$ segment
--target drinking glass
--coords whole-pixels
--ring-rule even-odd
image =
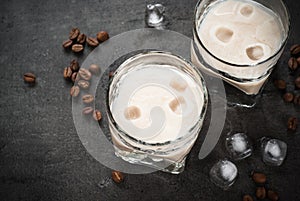
[[[253,1],[247,0],[200,0],[196,6],[195,11],[193,33],[193,42],[191,46],[191,61],[204,72],[212,76],[219,77],[230,85],[225,84],[228,104],[247,107],[253,107],[257,101],[257,97],[261,94],[263,87],[282,53],[288,37],[290,25],[290,19],[288,11],[284,3],[280,0],[257,0]],[[210,49],[207,45],[210,41],[200,36],[200,32],[201,26],[208,14],[214,7],[220,3],[229,2],[229,1],[240,2],[241,6],[233,7],[222,14],[226,15],[229,12],[236,12],[238,16],[233,24],[235,26],[244,22],[239,21],[247,18],[256,17],[256,21],[264,28],[272,25],[273,22],[268,23],[263,21],[259,22],[260,18],[255,16],[258,13],[255,6],[268,8],[266,12],[272,11],[281,28],[279,33],[274,33],[281,36],[278,39],[279,46],[273,53],[262,59],[258,59],[255,57],[260,55],[260,49],[265,48],[267,43],[263,39],[260,41],[258,46],[249,46],[244,49],[239,50],[242,54],[246,54],[255,61],[250,63],[244,62],[236,62],[230,61],[225,58],[218,55]],[[243,37],[241,29],[237,31],[225,30],[227,29],[226,25],[219,25],[225,27],[223,30],[219,29],[220,34],[215,31],[216,37],[220,37],[221,43],[226,47],[227,43],[234,42],[236,36]],[[227,54],[233,54],[230,49],[219,49]],[[250,27],[250,29],[254,29],[256,27]],[[270,32],[270,37],[275,37],[271,34]],[[254,49],[258,47],[259,49]]]
[[[207,90],[203,79],[198,69],[194,67],[191,63],[178,56],[171,53],[159,51],[149,51],[137,54],[124,61],[115,72],[109,84],[107,109],[108,113],[109,127],[116,156],[117,156],[130,163],[142,165],[172,173],[177,174],[184,170],[186,156],[190,151],[200,131],[206,111],[208,100]],[[156,105],[160,108],[154,107],[156,99],[168,100],[168,95],[158,96],[163,91],[172,96],[174,96],[181,103],[183,96],[185,106],[181,107],[182,111],[175,114],[172,113],[172,103],[161,105]],[[152,127],[155,124],[162,128],[152,130],[147,127],[143,128],[139,127],[135,123],[142,114],[147,114],[150,109],[149,117],[152,124],[148,127]],[[186,80],[181,81],[177,79],[170,82],[168,81],[169,77],[163,74],[165,71],[173,73],[183,76]],[[141,96],[144,101],[132,103],[137,99],[137,94],[149,89],[148,93]],[[161,135],[166,127],[175,128],[174,132],[165,131],[170,138]],[[180,122],[170,119],[169,112],[174,116],[179,117]],[[192,89],[194,98],[187,98],[184,96],[191,96]],[[146,99],[156,96],[158,98],[152,100]],[[161,70],[162,74],[156,73],[156,69]],[[141,110],[135,110],[138,106]],[[181,86],[180,83],[187,83]],[[155,88],[154,92],[150,90]],[[133,110],[126,110],[129,108]]]

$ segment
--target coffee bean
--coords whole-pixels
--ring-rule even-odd
[[[97,39],[99,42],[103,42],[107,40],[108,38],[109,40],[109,36],[107,32],[105,31],[101,31],[97,33]]]
[[[291,117],[288,119],[287,128],[288,126],[288,130],[293,131],[295,131],[297,128],[298,121],[296,117]]]
[[[300,58],[299,56],[296,60],[298,64],[299,67],[300,64]]]
[[[93,95],[89,94],[87,94],[82,97],[82,101],[87,104],[88,104],[94,101],[94,99]]]
[[[77,39],[78,35],[79,37],[80,31],[78,28],[72,28],[72,29],[69,34],[69,39],[73,40]]]
[[[264,187],[257,187],[256,192],[256,197],[259,199],[264,199],[266,196],[266,191]]]
[[[284,94],[283,97],[284,101],[287,102],[292,102],[294,98],[294,97],[293,93],[288,92]]]
[[[90,71],[84,68],[80,68],[79,72],[78,72],[81,78],[85,80],[90,80],[92,75],[91,75]]]
[[[91,64],[89,68],[89,71],[94,74],[97,75],[100,73],[100,69],[98,65],[94,64]]]
[[[296,59],[297,58],[291,57],[288,62],[288,65],[291,70],[296,70],[298,67],[298,63]]]
[[[85,89],[89,88],[89,84],[90,85],[88,81],[84,80],[79,80],[78,83],[77,83],[80,88]]]
[[[109,73],[109,78],[111,78],[114,74],[113,70],[112,72],[111,70]]]
[[[78,71],[80,67],[78,61],[75,59],[74,59],[70,62],[70,66],[72,70],[72,71],[77,72]]]
[[[86,40],[86,42],[87,42],[89,46],[94,47],[98,46],[99,44],[98,40],[94,38],[90,37],[89,36]]]
[[[84,48],[82,44],[76,44],[72,45],[72,51],[76,53],[80,52],[84,50]]]
[[[72,69],[70,67],[66,67],[64,70],[64,78],[66,79],[70,79],[72,75]]]
[[[23,78],[26,83],[30,83],[31,84],[35,83],[36,77],[33,73],[25,73],[23,76]]]
[[[91,107],[85,107],[84,109],[83,107],[82,113],[85,115],[91,114],[93,112],[93,108]]]
[[[118,171],[112,171],[112,177],[113,181],[117,183],[121,183],[124,179],[124,177],[122,173]]]
[[[77,43],[82,44],[84,44],[86,40],[86,35],[82,33],[83,34],[79,34],[77,38]]]
[[[281,90],[287,89],[286,88],[286,82],[283,80],[275,80],[274,83],[277,88]]]
[[[73,43],[73,41],[69,39],[65,41],[64,41],[62,45],[64,49],[65,47],[66,49],[71,47]]]
[[[73,97],[77,97],[78,96],[80,92],[80,88],[78,86],[75,86],[71,87],[70,91],[70,95]]]
[[[254,173],[253,172],[252,178],[255,183],[262,184],[266,182],[266,175],[262,173],[256,173],[258,172]]]
[[[244,195],[243,197],[243,201],[253,201],[253,198],[249,195]]]
[[[294,103],[296,105],[300,105],[300,95],[298,95],[294,96],[293,104]]]
[[[77,72],[73,72],[71,78],[72,82],[75,82],[77,78],[77,74],[79,74]]]
[[[278,201],[279,200],[279,196],[277,192],[276,194],[276,192],[272,190],[268,190],[267,195],[268,198],[272,201]]]
[[[295,80],[295,86],[300,89],[300,76],[298,76]]]
[[[290,48],[291,55],[296,56],[300,54],[300,45],[298,44],[294,45]]]
[[[102,115],[100,111],[99,110],[95,110],[93,113],[93,117],[96,121],[100,121],[102,119]]]

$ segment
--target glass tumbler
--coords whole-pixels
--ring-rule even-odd
[[[159,51],[148,51],[146,52],[137,54],[124,61],[117,69],[110,81],[107,100],[109,127],[116,155],[129,163],[147,166],[155,169],[177,174],[184,170],[186,156],[190,151],[201,129],[207,106],[208,100],[207,90],[203,79],[199,70],[190,63],[182,58],[171,53]]]
[[[191,56],[192,62],[204,72],[212,76],[219,77],[229,84],[232,89],[227,91],[227,100],[229,104],[248,107],[254,106],[258,96],[282,53],[288,37],[290,24],[290,18],[287,8],[281,0],[214,0],[200,0],[196,6],[195,11],[193,33],[193,42],[191,48]]]

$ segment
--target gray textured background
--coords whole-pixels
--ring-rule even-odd
[[[117,185],[110,180],[111,170],[100,164],[88,154],[80,142],[73,124],[69,91],[71,84],[65,81],[62,75],[63,69],[74,57],[82,62],[91,50],[88,47],[80,57],[62,50],[61,44],[68,36],[69,30],[75,25],[88,35],[94,35],[101,30],[106,30],[113,36],[126,31],[144,27],[144,9],[147,2],[138,0],[124,1],[119,0],[75,1],[2,0],[0,8],[0,65],[1,69],[0,78],[0,200],[8,201],[21,200],[119,200],[196,200],[215,201],[226,200],[230,201],[241,200],[243,193],[254,194],[255,186],[248,176],[253,169],[267,173],[268,179],[267,186],[279,192],[281,200],[292,201],[300,200],[300,154],[300,128],[294,133],[287,133],[286,122],[290,115],[300,117],[300,106],[284,103],[281,93],[273,86],[272,81],[276,78],[282,78],[291,82],[294,75],[289,72],[286,65],[289,55],[287,48],[279,62],[276,70],[272,75],[265,89],[260,103],[253,110],[239,109],[229,109],[223,135],[216,148],[205,160],[200,161],[197,157],[201,140],[197,142],[188,159],[186,169],[181,175],[172,175],[160,172],[144,175],[127,175],[124,183]],[[286,141],[288,145],[288,155],[283,165],[279,167],[268,167],[262,163],[258,148],[250,158],[236,163],[239,171],[239,178],[229,191],[222,191],[209,182],[208,173],[211,166],[219,159],[227,156],[224,147],[224,136],[231,130],[238,131],[245,130],[254,142],[261,136],[272,136]],[[197,0],[165,0],[160,2],[167,7],[166,11],[170,22],[169,29],[176,31],[191,37],[192,31],[193,10]],[[294,43],[300,43],[300,25],[299,21],[300,5],[297,1],[286,0],[292,18],[291,33],[287,47]],[[23,74],[29,71],[37,74],[37,83],[35,87],[28,87],[23,81]],[[206,133],[207,121],[202,132]],[[291,83],[288,88],[294,88]],[[300,73],[299,68],[296,74]]]

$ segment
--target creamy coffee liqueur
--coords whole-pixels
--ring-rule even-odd
[[[133,69],[120,79],[118,87],[118,93],[114,100],[110,105],[113,117],[119,126],[127,133],[138,140],[142,140],[148,143],[162,143],[168,141],[172,141],[188,133],[190,129],[197,121],[204,104],[202,93],[200,87],[187,75],[171,66],[161,65],[151,65],[139,66]]]
[[[230,0],[218,3],[209,10],[199,27],[199,33],[200,39],[206,48],[214,55],[220,59],[235,64],[244,65],[255,64],[266,59],[275,54],[278,49],[280,48],[282,39],[282,30],[283,28],[279,19],[272,11],[258,3],[251,1],[244,1]]]
[[[192,47],[192,61],[204,70],[213,75],[222,77],[226,81],[230,83],[248,94],[257,94],[268,77],[270,70],[280,55],[278,53],[274,59],[267,60],[278,52],[284,41],[284,34],[283,26],[278,16],[271,10],[256,2],[247,0],[227,0],[225,1],[219,1],[210,5],[196,24],[196,33],[206,50],[198,46],[200,53],[206,62],[216,70],[221,71],[230,76],[225,76],[207,68],[197,60],[194,49]],[[240,80],[250,80],[248,81],[238,81]]]

